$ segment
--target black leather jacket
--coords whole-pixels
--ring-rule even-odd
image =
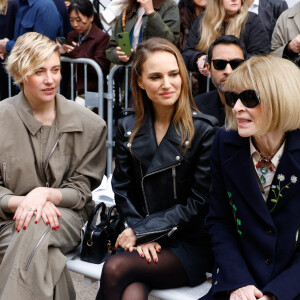
[[[177,133],[172,123],[158,148],[153,126],[152,117],[148,116],[133,141],[132,146],[128,141],[135,124],[135,114],[131,112],[119,120],[116,141],[116,165],[112,181],[112,185],[117,206],[123,219],[134,231],[137,237],[137,244],[153,241],[163,237],[171,236],[174,232],[173,237],[195,244],[203,244],[207,243],[208,234],[204,224],[206,215],[208,211],[209,191],[211,182],[209,157],[214,135],[217,129],[217,123],[216,118],[192,111],[195,131],[195,135],[191,145],[184,155],[185,144],[180,148],[181,138]]]

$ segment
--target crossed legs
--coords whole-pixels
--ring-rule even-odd
[[[100,284],[100,288],[97,295],[96,300],[147,300],[150,292],[152,288],[163,289],[180,287],[188,284],[188,277],[180,261],[170,250],[162,249],[161,253],[158,253],[158,263],[152,262],[148,263],[145,258],[141,258],[137,252],[125,252],[111,256],[106,262],[103,268]]]

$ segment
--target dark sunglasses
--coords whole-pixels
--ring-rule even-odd
[[[261,102],[260,99],[258,92],[254,90],[246,90],[238,94],[234,92],[226,91],[225,94],[225,100],[227,105],[232,108],[234,107],[238,99],[240,99],[243,105],[248,108],[253,108],[255,107]]]
[[[226,67],[228,63],[229,63],[232,69],[233,70],[237,68],[244,60],[242,59],[235,59],[227,61],[228,60],[219,59],[215,59],[213,60],[212,60],[214,68],[217,70],[224,70]]]

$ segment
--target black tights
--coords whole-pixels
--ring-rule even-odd
[[[158,253],[158,261],[157,265],[153,260],[149,264],[146,259],[140,257],[137,251],[131,252],[125,252],[111,256],[106,262],[103,268],[100,284],[100,288],[97,295],[96,300],[147,300],[150,292],[152,288],[161,289],[174,288],[186,285],[188,284],[188,277],[180,261],[170,250],[162,249],[162,253]]]

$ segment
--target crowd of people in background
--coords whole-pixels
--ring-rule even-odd
[[[100,183],[105,170],[106,152],[106,128],[104,120],[86,108],[67,100],[70,96],[69,69],[60,62],[60,57],[92,59],[100,66],[105,78],[113,65],[130,66],[130,108],[120,114],[115,134],[115,167],[112,179],[112,187],[123,227],[113,248],[117,253],[106,259],[96,300],[146,300],[151,290],[198,285],[207,279],[206,272],[212,273],[212,288],[201,300],[241,300],[245,299],[284,300],[300,299],[299,276],[299,213],[300,143],[300,2],[288,8],[286,0],[133,0],[112,0],[102,12],[94,0],[0,0],[0,77],[0,175],[0,298],[4,300],[59,299],[75,300],[75,291],[67,268],[65,254],[75,249],[80,241],[80,230],[94,207],[91,193]],[[76,66],[76,95],[84,99],[85,81],[82,66]],[[88,67],[87,91],[97,91],[98,83],[95,69]],[[13,79],[12,97],[8,99],[8,73]],[[116,85],[121,88],[124,78],[119,75]],[[103,23],[112,27],[111,34],[106,33]]]
[[[211,80],[208,89],[207,78],[209,74],[206,63],[209,46],[219,37],[223,35],[233,35],[242,40],[247,52],[247,58],[255,55],[268,53],[291,60],[298,64],[300,43],[298,22],[299,4],[289,9],[285,0],[213,0],[195,0],[191,1],[181,0],[177,3],[173,0],[154,0],[136,1],[114,0],[108,3],[107,8],[98,12],[99,8],[92,5],[98,1],[81,1],[47,0],[42,2],[37,0],[2,0],[0,10],[0,44],[1,72],[4,84],[1,85],[0,99],[4,99],[8,96],[7,77],[3,68],[4,57],[10,52],[18,36],[26,32],[33,31],[43,34],[54,40],[58,37],[66,37],[67,41],[60,48],[60,54],[72,58],[80,57],[94,59],[100,66],[106,76],[109,71],[110,63],[126,65],[132,62],[134,55],[126,55],[121,49],[118,44],[117,34],[124,31],[129,33],[131,52],[134,54],[137,44],[152,37],[162,37],[174,43],[182,53],[189,72],[193,72],[192,81],[192,91],[194,96],[216,88]],[[62,86],[62,93],[70,97],[69,74],[69,68],[63,69],[63,77],[67,78]],[[83,70],[79,67],[76,80],[78,96],[83,94]],[[94,76],[90,76],[88,86],[91,91],[95,90],[97,86]],[[112,29],[110,37],[104,32],[102,22],[111,25]],[[89,68],[89,73],[93,74],[93,69]],[[13,93],[18,93],[18,88]]]

